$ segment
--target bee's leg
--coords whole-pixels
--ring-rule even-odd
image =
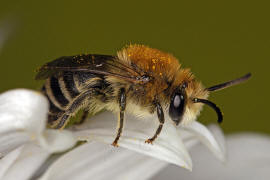
[[[59,129],[63,129],[66,125],[68,121],[68,120],[72,114],[76,112],[83,104],[84,103],[86,98],[91,97],[95,91],[96,90],[93,89],[89,90],[81,94],[77,97],[75,99],[72,103],[73,104],[70,104],[66,111],[65,111],[61,117],[61,119],[56,128]]]
[[[89,112],[86,108],[85,110],[84,108],[83,113],[80,120],[77,122],[75,123],[79,125],[80,124],[84,123],[87,118],[87,117],[89,113]]]
[[[57,125],[59,124],[60,118],[63,113],[64,112],[54,113],[49,112],[48,115],[48,119],[47,124],[48,122],[48,127],[57,129]]]
[[[163,110],[161,105],[157,102],[156,105],[158,118],[160,123],[158,129],[157,128],[156,132],[153,137],[145,141],[145,143],[149,143],[153,144],[152,143],[157,137],[160,133],[162,129],[164,122],[164,115]]]
[[[126,98],[125,89],[123,88],[121,89],[120,90],[118,99],[119,105],[120,110],[118,120],[118,126],[117,135],[115,139],[112,144],[113,146],[117,147],[118,145],[118,141],[121,135],[123,127],[124,119],[124,113],[126,106]]]

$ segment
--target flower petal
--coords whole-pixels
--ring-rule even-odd
[[[75,145],[76,141],[72,133],[66,130],[56,130],[48,129],[44,132],[43,136],[41,136],[39,140],[39,144],[45,149],[52,153],[65,151]]]
[[[69,152],[58,159],[46,172],[41,179],[41,180],[76,179],[80,180],[92,178],[93,179],[110,179],[114,176],[114,179],[130,179],[128,180],[137,179],[148,179],[153,176],[168,165],[168,163],[159,160],[121,147],[117,148],[96,142],[89,142]],[[194,145],[194,140],[196,140],[193,135],[189,132],[186,136],[185,132],[180,134],[186,137],[185,144]],[[186,138],[192,136],[194,138]]]
[[[6,156],[0,160],[0,179],[2,179],[5,175],[5,174],[12,165],[16,160],[20,154],[23,148],[23,146],[20,147],[10,152],[8,156]]]
[[[182,180],[183,179],[196,180],[194,179],[208,180],[217,179],[221,180],[234,179],[244,179],[248,180],[259,179],[270,179],[270,156],[269,152],[270,148],[270,137],[256,134],[239,134],[237,135],[231,135],[226,138],[227,148],[227,157],[226,163],[221,163],[214,158],[210,153],[206,151],[204,147],[201,145],[196,146],[191,152],[194,163],[194,169],[191,173],[170,165],[162,171],[156,175],[153,179],[158,180],[165,179],[179,179],[180,176]]]
[[[1,143],[0,150],[0,159],[8,153],[14,149],[15,149],[20,146],[30,141],[31,137],[29,137],[29,135],[24,132],[13,132],[11,133],[7,133],[3,135],[0,136],[0,145]]]
[[[40,134],[45,128],[46,121],[47,117],[48,107],[48,103],[45,97],[39,93],[32,91],[24,89],[19,89],[15,90],[11,90],[4,93],[0,95],[0,134],[21,130],[25,130],[29,132],[33,132],[35,134]]]
[[[217,125],[215,129],[215,132],[217,135],[219,141],[217,141],[213,135],[207,128],[207,127],[196,121],[194,121],[188,125],[178,128],[180,130],[177,132],[181,133],[183,130],[184,129],[190,132],[194,135],[195,135],[197,140],[198,138],[203,144],[207,146],[218,159],[222,161],[225,161],[225,156],[226,152],[225,151],[225,147],[224,142],[225,142],[223,133]]]
[[[25,180],[29,179],[42,164],[47,158],[49,156],[49,152],[44,150],[40,147],[36,145],[32,144],[27,144],[16,149],[1,159],[0,164],[0,179],[11,180],[16,179]]]
[[[119,141],[119,145],[128,149],[160,159],[186,168],[191,170],[192,164],[191,159],[179,135],[178,134],[174,125],[170,123],[165,123],[163,128],[158,138],[154,141],[153,145],[145,143],[145,140],[153,136],[158,125],[158,120],[153,118],[138,119],[133,116],[127,116],[126,119],[127,119],[123,133]],[[115,129],[117,120],[115,116],[108,112],[104,112],[91,118],[88,122],[77,128],[77,131],[74,132],[75,136],[80,140],[94,140],[110,144],[113,142],[114,137],[116,133]]]
[[[33,140],[39,137],[45,128],[46,119],[47,119],[48,104],[46,98],[39,93],[33,91],[22,89],[8,91],[0,95],[0,145],[1,143],[0,152],[0,156],[2,156],[13,149],[31,140]]]
[[[145,179],[152,176],[152,172],[155,172],[168,164],[162,161],[119,147],[120,148],[116,148],[101,143],[95,142],[91,142],[83,145],[64,155],[57,160],[48,170],[43,176],[40,180],[47,180],[76,179],[78,180],[89,179],[89,178],[97,180],[104,179],[111,179],[112,177],[115,179]]]

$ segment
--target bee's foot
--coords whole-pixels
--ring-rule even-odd
[[[115,141],[111,144],[111,145],[115,147],[119,147],[118,143]]]
[[[147,139],[145,142],[145,143],[152,144],[153,144],[153,140],[154,141],[151,137],[151,139]]]

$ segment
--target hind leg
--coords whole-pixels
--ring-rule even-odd
[[[85,102],[86,98],[93,96],[93,95],[95,92],[94,88],[81,94],[77,97],[75,99],[69,106],[65,112],[61,115],[60,120],[56,127],[58,129],[63,129],[66,125],[70,116],[74,114],[76,112],[82,107],[84,102]],[[88,116],[84,113],[85,118]]]
[[[87,118],[89,114],[89,111],[85,109],[84,108],[83,113],[79,121],[76,122],[77,125],[83,124]]]

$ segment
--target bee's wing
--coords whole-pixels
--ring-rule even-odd
[[[56,76],[56,77],[65,71],[76,72],[74,71],[87,72],[107,76],[112,76],[127,80],[127,81],[136,82],[142,74],[135,69],[120,62],[118,58],[115,56],[103,55],[90,54],[86,55],[70,56],[61,57],[44,65],[39,69],[35,79],[39,80],[46,79],[52,76]]]

